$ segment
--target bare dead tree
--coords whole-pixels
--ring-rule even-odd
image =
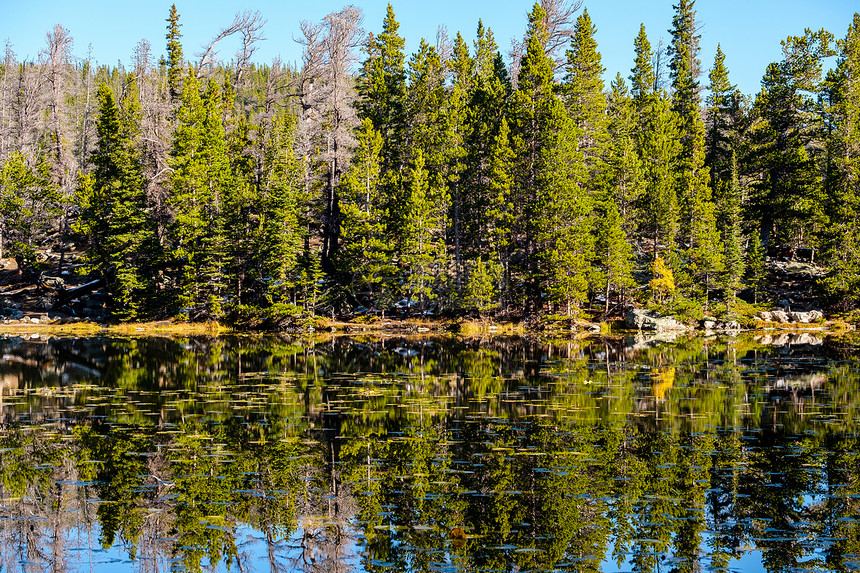
[[[145,39],[141,39],[135,47],[132,59],[136,86],[140,104],[140,133],[138,144],[142,154],[142,161],[147,182],[147,203],[157,223],[156,232],[160,242],[164,240],[167,225],[171,217],[168,201],[168,188],[163,183],[168,170],[168,154],[171,144],[173,113],[170,101],[169,89],[153,63],[153,57],[150,43]]]
[[[540,0],[540,4],[545,13],[544,24],[546,31],[546,39],[544,45],[547,54],[555,63],[554,69],[555,73],[562,69],[566,62],[566,50],[569,44],[575,28],[576,14],[582,6],[584,0]],[[514,39],[509,54],[511,61],[511,76],[515,84],[519,73],[520,61],[524,53],[526,41]]]
[[[322,221],[323,247],[322,258],[324,266],[336,254],[339,240],[340,208],[337,189],[341,175],[348,161],[354,141],[352,133],[358,122],[353,103],[356,98],[352,70],[357,62],[356,50],[364,40],[364,31],[361,27],[363,16],[361,10],[354,6],[348,6],[337,12],[329,13],[320,24],[301,22],[302,38],[297,40],[304,48],[302,60],[303,64],[299,79],[299,99],[302,107],[299,134],[300,148],[312,162],[324,165],[325,193]]]
[[[201,79],[212,70],[217,62],[217,44],[223,40],[238,33],[243,36],[243,46],[237,55],[237,69],[242,65],[246,67],[255,50],[255,43],[262,38],[261,32],[266,22],[262,17],[259,11],[244,11],[236,14],[232,23],[228,26],[222,29],[198,55],[200,59],[197,68],[197,78]],[[237,72],[237,80],[241,73]]]
[[[3,75],[0,79],[0,162],[4,161],[10,152],[15,149],[12,139],[14,131],[14,104],[16,72],[18,66],[11,42],[7,40],[4,55]]]
[[[437,28],[436,39],[436,51],[443,63],[447,62],[451,59],[453,52],[453,43],[451,39],[448,30],[445,26],[440,26]]]
[[[40,54],[42,70],[50,91],[49,104],[49,128],[55,164],[55,175],[61,188],[67,187],[71,176],[71,163],[68,152],[64,143],[65,130],[63,118],[63,107],[72,57],[72,51],[73,40],[68,30],[57,23],[52,30],[46,33],[46,39],[47,45]]]
[[[236,67],[234,79],[234,85],[238,91],[242,75],[249,65],[252,57],[256,51],[258,42],[265,39],[262,34],[262,30],[266,21],[261,19],[241,29],[240,32],[242,36],[242,48],[236,52]],[[256,13],[257,20],[260,13]]]

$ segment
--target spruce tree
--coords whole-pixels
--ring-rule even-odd
[[[183,68],[184,64],[180,30],[179,15],[175,4],[172,3],[167,21],[168,22],[166,38],[167,42],[167,59],[165,63],[167,68],[167,80],[171,103],[177,104],[183,91],[182,84]]]
[[[382,312],[395,301],[398,280],[393,241],[387,227],[380,185],[382,165],[381,153],[383,146],[382,136],[374,128],[370,119],[364,119],[357,133],[357,146],[350,166],[342,180],[343,212],[342,247],[338,255],[338,268],[345,277],[345,281],[355,302],[368,309],[376,309]]]
[[[153,272],[147,261],[158,257],[154,250],[154,236],[146,214],[146,182],[143,176],[139,153],[133,144],[137,128],[132,120],[123,118],[110,88],[104,82],[98,89],[99,115],[97,126],[98,143],[91,160],[94,166],[93,172],[82,178],[76,195],[82,210],[74,229],[87,238],[86,268],[100,276],[108,287],[111,297],[111,310],[116,317],[125,320],[137,318],[146,307],[147,297],[151,296]],[[128,102],[128,115],[134,118],[136,102]],[[136,90],[128,90],[129,97],[134,97]]]
[[[741,288],[745,269],[742,244],[741,213],[741,191],[738,173],[736,154],[733,154],[731,160],[731,177],[729,186],[722,195],[720,203],[719,215],[723,253],[724,271],[721,283],[724,290],[727,310],[731,311],[735,301],[737,291]]]
[[[222,118],[220,90],[214,81],[210,81],[204,97],[200,96],[198,84],[192,72],[185,79],[181,105],[177,113],[178,122],[170,158],[172,167],[170,203],[174,211],[174,223],[172,227],[174,279],[180,315],[190,319],[220,318],[224,310],[222,303],[226,294],[226,282],[228,265],[224,213],[224,202],[236,188],[236,181],[231,170]]]
[[[392,7],[389,3],[383,25],[383,31],[377,36],[369,34],[364,50],[367,56],[360,69],[356,84],[359,97],[356,106],[360,119],[370,119],[374,128],[382,135],[383,147],[380,156],[382,160],[382,179],[380,183],[384,191],[385,202],[384,207],[392,224],[396,227],[403,223],[401,208],[405,203],[406,197],[402,189],[402,174],[406,172],[408,160],[406,141],[406,96],[407,88],[404,50],[405,42],[398,32],[399,26]]]
[[[606,100],[602,75],[605,70],[601,63],[601,57],[594,37],[596,30],[586,9],[577,19],[570,47],[567,53],[566,73],[562,87],[562,92],[567,110],[576,127],[578,140],[578,152],[582,154],[593,179],[602,167],[607,139]]]
[[[827,88],[829,97],[831,122],[835,129],[829,140],[829,155],[831,163],[827,185],[826,209],[829,223],[823,234],[824,260],[828,270],[823,282],[826,292],[837,302],[856,306],[860,298],[860,221],[860,14],[855,14],[846,36],[838,43],[839,55],[836,67],[828,77]]]
[[[637,224],[640,219],[639,210],[639,203],[645,192],[644,166],[637,149],[637,121],[632,101],[623,78],[618,74],[612,84],[608,102],[608,143],[606,155],[606,174],[603,184],[612,195],[622,220],[622,228],[628,237],[634,238],[637,228]]]
[[[799,37],[790,37],[783,41],[784,60],[769,65],[762,80],[762,89],[756,98],[752,112],[753,118],[750,130],[751,148],[746,162],[754,176],[750,194],[749,217],[759,221],[763,240],[767,243],[798,243],[809,240],[814,230],[821,204],[822,180],[817,165],[817,155],[822,145],[823,126],[820,105],[817,97],[820,87],[823,59],[830,55],[831,33],[822,30]]]
[[[632,96],[637,108],[640,112],[651,96],[657,89],[657,81],[652,62],[653,52],[645,30],[644,24],[641,24],[639,33],[634,41],[635,59],[630,78]]]
[[[741,95],[736,86],[730,83],[725,61],[725,56],[718,44],[713,66],[709,74],[709,79],[706,120],[706,160],[711,176],[711,185],[718,202],[731,183],[732,177],[732,156],[739,150],[742,118]]]

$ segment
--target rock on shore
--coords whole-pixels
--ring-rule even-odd
[[[634,328],[638,330],[658,332],[681,331],[689,330],[689,327],[672,317],[664,317],[645,309],[633,309],[626,315],[626,325],[630,328]]]

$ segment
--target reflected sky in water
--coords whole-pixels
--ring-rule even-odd
[[[308,341],[271,337],[160,339],[0,339],[0,570],[33,571],[676,571],[852,571],[860,567],[860,457],[857,438],[860,401],[860,351],[848,342],[806,334],[730,338],[598,339],[549,343],[518,339],[380,338],[337,337]]]

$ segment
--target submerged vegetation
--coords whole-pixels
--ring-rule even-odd
[[[503,57],[491,31],[479,21],[472,46],[459,33],[407,56],[393,7],[389,6],[380,32],[364,33],[360,9],[350,6],[301,27],[302,67],[250,61],[264,24],[260,14],[241,13],[222,33],[243,38],[241,50],[230,63],[215,60],[215,41],[194,61],[182,43],[180,14],[174,5],[168,14],[166,54],[157,59],[148,40],[139,42],[131,66],[101,66],[73,57],[70,31],[58,25],[48,35],[46,49],[37,62],[18,62],[10,45],[0,71],[0,242],[0,259],[15,270],[16,294],[28,284],[61,284],[32,302],[44,311],[118,321],[161,320],[219,321],[243,328],[317,327],[320,319],[405,316],[519,320],[541,316],[610,320],[634,305],[691,318],[743,319],[773,307],[841,312],[857,308],[860,276],[860,14],[847,24],[845,36],[810,30],[782,41],[783,58],[765,69],[760,93],[746,97],[731,82],[721,45],[704,82],[694,0],[678,0],[667,46],[653,47],[643,26],[631,46],[631,74],[605,83],[595,27],[587,11],[569,0],[536,2],[510,60]],[[809,276],[786,294],[776,282],[775,261],[796,258],[810,263]],[[73,267],[85,289],[71,292]]]

